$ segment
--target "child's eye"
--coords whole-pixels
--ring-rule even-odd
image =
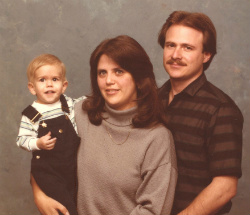
[[[45,78],[41,78],[40,77],[39,82],[45,82]]]
[[[58,78],[54,78],[51,80],[55,81],[58,81]]]

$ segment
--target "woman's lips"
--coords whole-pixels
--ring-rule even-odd
[[[112,95],[117,93],[119,90],[117,89],[107,89],[105,90],[108,95]]]

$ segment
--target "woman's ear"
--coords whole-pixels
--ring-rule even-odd
[[[32,82],[29,82],[28,84],[28,88],[32,95],[36,95],[36,93],[34,85]]]

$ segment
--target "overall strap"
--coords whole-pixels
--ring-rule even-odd
[[[23,112],[22,111],[22,115],[24,115],[28,117],[31,121],[33,124],[39,120],[40,118],[41,116],[42,118],[42,114],[39,113],[35,108],[30,105],[26,108],[25,108]]]
[[[70,113],[69,109],[65,96],[62,94],[60,97],[61,104],[62,108],[63,111],[68,113],[69,114]]]

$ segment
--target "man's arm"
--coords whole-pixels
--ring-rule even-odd
[[[212,182],[199,194],[189,206],[178,214],[179,215],[211,215],[215,214],[229,201],[236,195],[237,191],[237,186],[238,178],[231,176],[218,176],[213,178]]]

